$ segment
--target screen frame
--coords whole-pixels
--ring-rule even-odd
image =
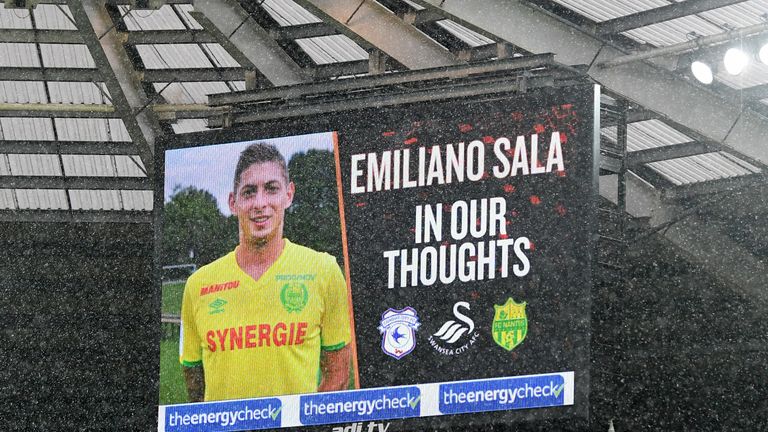
[[[269,139],[316,133],[333,132],[356,127],[376,119],[418,113],[425,116],[444,112],[449,107],[462,104],[456,97],[438,101],[405,103],[386,107],[360,106],[340,111],[324,112],[287,117],[281,120],[266,120],[234,125],[228,128],[159,137],[156,142],[155,163],[155,205],[153,210],[155,221],[155,262],[156,296],[160,296],[161,265],[159,252],[161,247],[163,222],[165,163],[165,151],[170,150],[230,143],[259,139]],[[533,409],[538,413],[534,417],[512,421],[494,419],[494,412],[382,420],[395,426],[393,430],[412,429],[435,429],[504,427],[513,424],[522,427],[552,427],[567,430],[577,430],[588,426],[590,413],[589,394],[591,387],[590,368],[583,370],[574,370],[579,387],[575,394],[577,404],[570,406]],[[539,87],[535,91],[550,94],[562,93],[567,88],[593,88],[592,159],[592,183],[593,193],[587,205],[597,216],[599,159],[600,121],[600,86],[592,84],[574,84],[561,87]],[[483,94],[470,98],[462,98],[473,104],[519,96],[526,94],[514,91],[499,93]],[[592,238],[588,248],[592,251],[590,272],[594,275],[597,261],[596,239]],[[303,426],[297,430],[331,430],[346,423],[317,426]],[[349,118],[364,119],[351,125]],[[591,340],[591,325],[586,339]],[[160,311],[160,301],[158,297],[156,307]],[[155,342],[159,344],[160,331]],[[586,350],[590,352],[589,341]]]

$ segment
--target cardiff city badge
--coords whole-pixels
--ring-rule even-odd
[[[509,298],[504,305],[494,305],[495,313],[494,319],[492,325],[492,335],[495,342],[506,350],[510,351],[523,342],[527,334],[528,322],[526,312],[526,302],[518,303],[511,298]]]
[[[415,347],[416,342],[415,335],[415,331],[419,328],[420,324],[416,311],[412,307],[407,307],[401,310],[396,310],[391,308],[382,314],[382,318],[378,329],[382,335],[382,349],[386,354],[395,358],[400,359],[411,352]]]

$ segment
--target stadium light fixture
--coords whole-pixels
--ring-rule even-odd
[[[711,84],[713,81],[713,73],[711,67],[707,64],[701,61],[694,61],[691,65],[691,71],[694,77],[699,81],[704,84]]]
[[[738,75],[743,72],[749,63],[749,56],[740,49],[738,48],[731,48],[726,51],[723,59],[726,71],[732,75]]]
[[[765,43],[760,49],[758,53],[758,57],[761,62],[766,65],[768,65],[768,43]]]

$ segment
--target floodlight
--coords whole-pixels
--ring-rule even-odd
[[[731,48],[726,51],[724,58],[724,62],[725,68],[728,73],[732,75],[738,75],[744,71],[749,62],[749,57],[741,49],[737,48]]]
[[[768,43],[765,43],[760,49],[758,55],[759,60],[764,64],[768,65]]]
[[[713,73],[711,67],[705,63],[701,61],[694,61],[691,65],[691,71],[694,77],[699,81],[704,84],[711,84],[713,81]]]

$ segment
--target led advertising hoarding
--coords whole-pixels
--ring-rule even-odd
[[[318,427],[322,430],[362,430],[385,420],[393,427],[450,427],[454,425],[582,419],[588,416],[590,295],[596,211],[595,116],[599,87],[578,86],[466,101],[406,105],[288,121],[283,124],[203,134],[166,150],[162,239],[164,336],[162,343],[159,431],[248,430],[294,427]]]

